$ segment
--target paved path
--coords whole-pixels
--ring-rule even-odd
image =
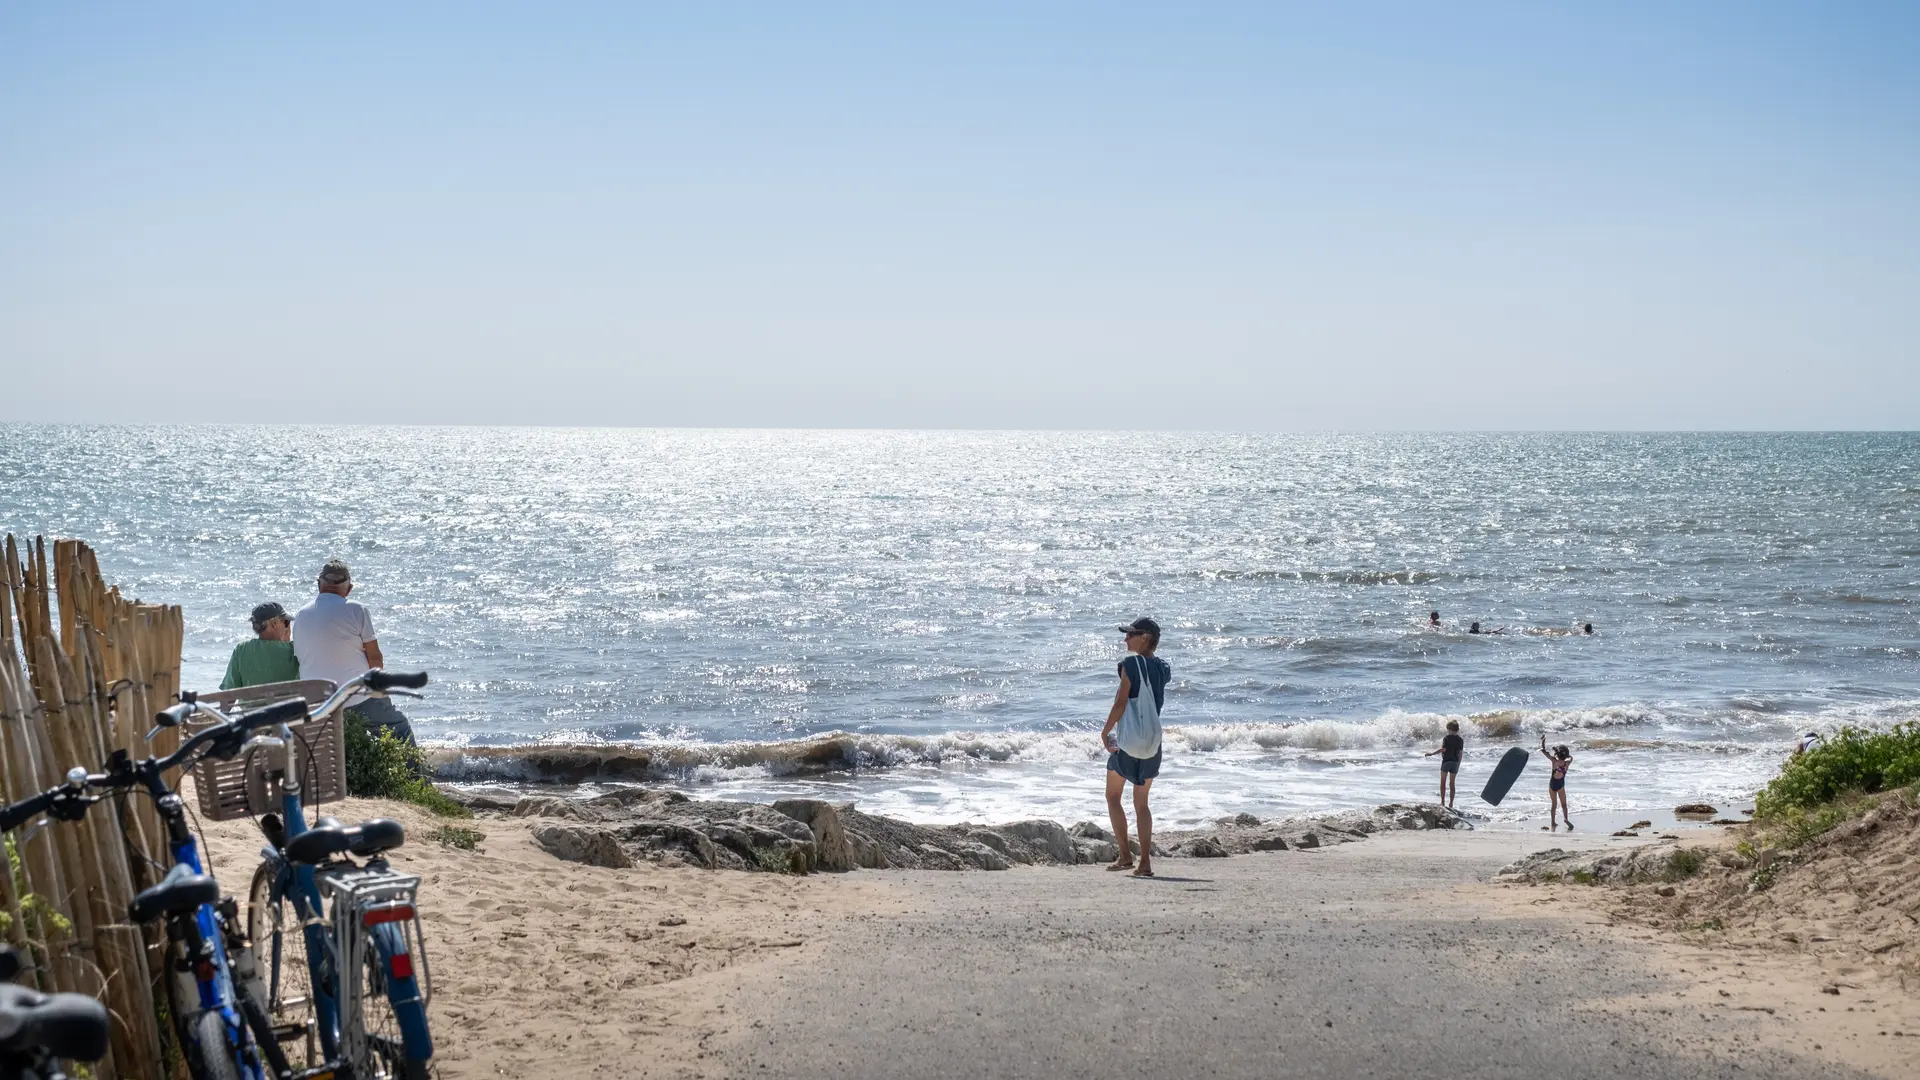
[[[1863,1075],[1756,1044],[1753,1034],[1772,1019],[1762,1013],[1675,1013],[1670,984],[1650,968],[1647,950],[1578,918],[1516,915],[1459,900],[1453,886],[1484,880],[1513,854],[1500,844],[1444,843],[1431,855],[1413,838],[1396,838],[1313,853],[1270,853],[1220,860],[1164,860],[1159,880],[1138,882],[1092,868],[1026,868],[1000,873],[893,872],[913,911],[845,924],[774,977],[742,987],[731,1001],[729,1030],[713,1043],[729,1075],[797,1080],[907,1080],[924,1077],[1171,1078],[1221,1077],[1684,1080],[1711,1077],[1814,1079]],[[1595,1008],[1596,1001],[1624,998],[1632,1011]]]

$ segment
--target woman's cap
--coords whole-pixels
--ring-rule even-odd
[[[253,608],[250,615],[251,623],[256,632],[265,628],[267,624],[275,619],[286,618],[285,608],[279,602],[265,602]]]
[[[1143,616],[1130,623],[1121,624],[1116,628],[1124,633],[1132,634],[1137,633],[1147,634],[1157,638],[1161,632],[1159,624],[1152,618]]]

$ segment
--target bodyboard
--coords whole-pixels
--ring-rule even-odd
[[[1514,746],[1505,753],[1482,791],[1482,799],[1491,805],[1498,806],[1522,773],[1531,756],[1530,752],[1524,748]]]

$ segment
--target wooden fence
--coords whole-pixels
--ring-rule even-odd
[[[78,540],[59,540],[21,545],[9,534],[5,542],[5,588],[0,590],[0,800],[17,801],[63,782],[66,770],[77,765],[97,773],[112,750],[124,750],[136,759],[177,748],[177,731],[146,739],[154,713],[176,700],[184,626],[180,607],[138,603],[103,582],[93,550]],[[101,1080],[165,1080],[158,1002],[164,1002],[165,941],[159,929],[128,924],[126,911],[133,894],[158,880],[172,862],[160,820],[144,793],[96,805],[83,821],[15,831],[7,840],[11,874],[0,874],[0,901],[5,939],[32,959],[34,970],[21,977],[45,989],[85,993],[104,1001],[114,1019],[109,1056],[92,1069]]]

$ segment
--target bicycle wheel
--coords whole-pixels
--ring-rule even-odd
[[[268,862],[257,867],[251,887],[247,914],[248,935],[260,963],[266,991],[265,1009],[290,1064],[299,1069],[321,1064],[308,959],[304,934],[294,905],[287,897],[274,897],[275,868]]]
[[[424,1037],[425,1018],[423,1004],[412,996],[418,992],[418,982],[410,975],[399,985],[412,988],[402,992],[406,1004],[397,1006],[392,999],[394,984],[390,974],[389,962],[383,955],[398,950],[411,972],[411,954],[404,950],[405,936],[391,925],[373,928],[374,935],[385,939],[386,949],[368,942],[362,988],[359,1003],[359,1015],[376,1072],[376,1080],[427,1080],[432,1074],[431,1063],[408,1057],[407,1026],[402,1024],[397,1009],[419,1010],[409,1015]]]
[[[188,1055],[189,1069],[196,1080],[241,1080],[239,1068],[234,1058],[226,1024],[218,1011],[208,1010],[196,1015],[191,1021],[189,1029]]]

